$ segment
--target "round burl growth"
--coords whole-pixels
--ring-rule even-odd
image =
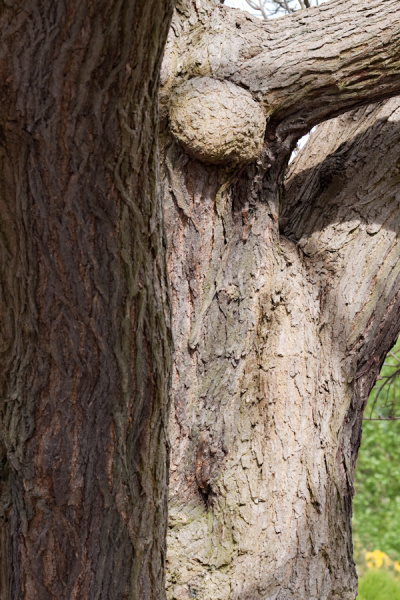
[[[261,106],[254,100],[249,92],[227,81],[220,81],[209,78],[193,78],[177,88],[173,97],[170,110],[170,123],[171,131],[174,136],[190,155],[204,162],[216,164],[243,164],[251,162],[259,156],[263,147],[266,119]]]

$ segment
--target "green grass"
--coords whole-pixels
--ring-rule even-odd
[[[380,571],[369,571],[360,579],[357,600],[400,600],[400,584],[393,576],[388,573]]]

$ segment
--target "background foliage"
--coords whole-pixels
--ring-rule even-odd
[[[364,420],[362,441],[355,476],[355,487],[353,527],[356,558],[361,549],[370,551],[378,548],[394,559],[400,556],[400,420],[379,420],[381,418],[397,417],[400,394],[400,377],[392,379],[379,380],[371,393],[365,416],[376,420]],[[388,355],[381,373],[382,377],[389,377],[397,370],[399,363],[395,356],[400,354],[400,343],[397,342],[392,355]],[[377,393],[382,386],[382,389],[375,404]]]
[[[398,371],[400,364],[400,339],[387,357],[378,380],[370,395],[363,425],[363,436],[355,474],[355,488],[356,492],[353,503],[353,526],[354,556],[360,576],[359,600],[400,600],[400,418],[400,379]]]
[[[383,571],[368,571],[360,580],[359,585],[358,600],[400,600],[400,586],[396,580],[388,573]]]

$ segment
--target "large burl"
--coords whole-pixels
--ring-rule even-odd
[[[263,146],[266,120],[261,104],[254,100],[250,92],[232,83],[205,77],[197,77],[185,82],[176,89],[172,99],[170,110],[170,128],[173,135],[191,156],[205,162],[216,164],[230,164],[239,165],[248,163],[259,157]]]

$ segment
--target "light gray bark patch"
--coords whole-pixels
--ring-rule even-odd
[[[168,600],[355,600],[357,583],[351,544],[351,500],[353,493],[353,470],[359,443],[363,405],[386,352],[398,335],[400,296],[398,221],[398,133],[396,108],[364,109],[316,129],[285,177],[286,161],[298,136],[317,123],[357,105],[384,98],[398,89],[400,63],[386,58],[398,56],[398,0],[335,0],[315,9],[265,23],[207,0],[189,0],[187,14],[177,13],[171,32],[164,83],[160,98],[164,201],[175,347],[169,428],[171,455],[167,572]],[[196,160],[168,135],[167,124],[172,95],[207,77],[229,80],[264,105],[268,121],[261,158],[241,168],[216,168],[199,154]],[[199,111],[208,101],[205,93],[196,92]],[[218,116],[215,129],[218,136],[222,127]],[[194,141],[199,131],[192,127]]]
[[[262,150],[266,125],[266,119],[261,105],[253,99],[251,93],[235,84],[206,77],[196,77],[184,83],[177,88],[171,102],[170,113],[170,128],[173,135],[191,156],[205,162],[215,164],[232,164],[239,165],[248,163],[258,158]]]

